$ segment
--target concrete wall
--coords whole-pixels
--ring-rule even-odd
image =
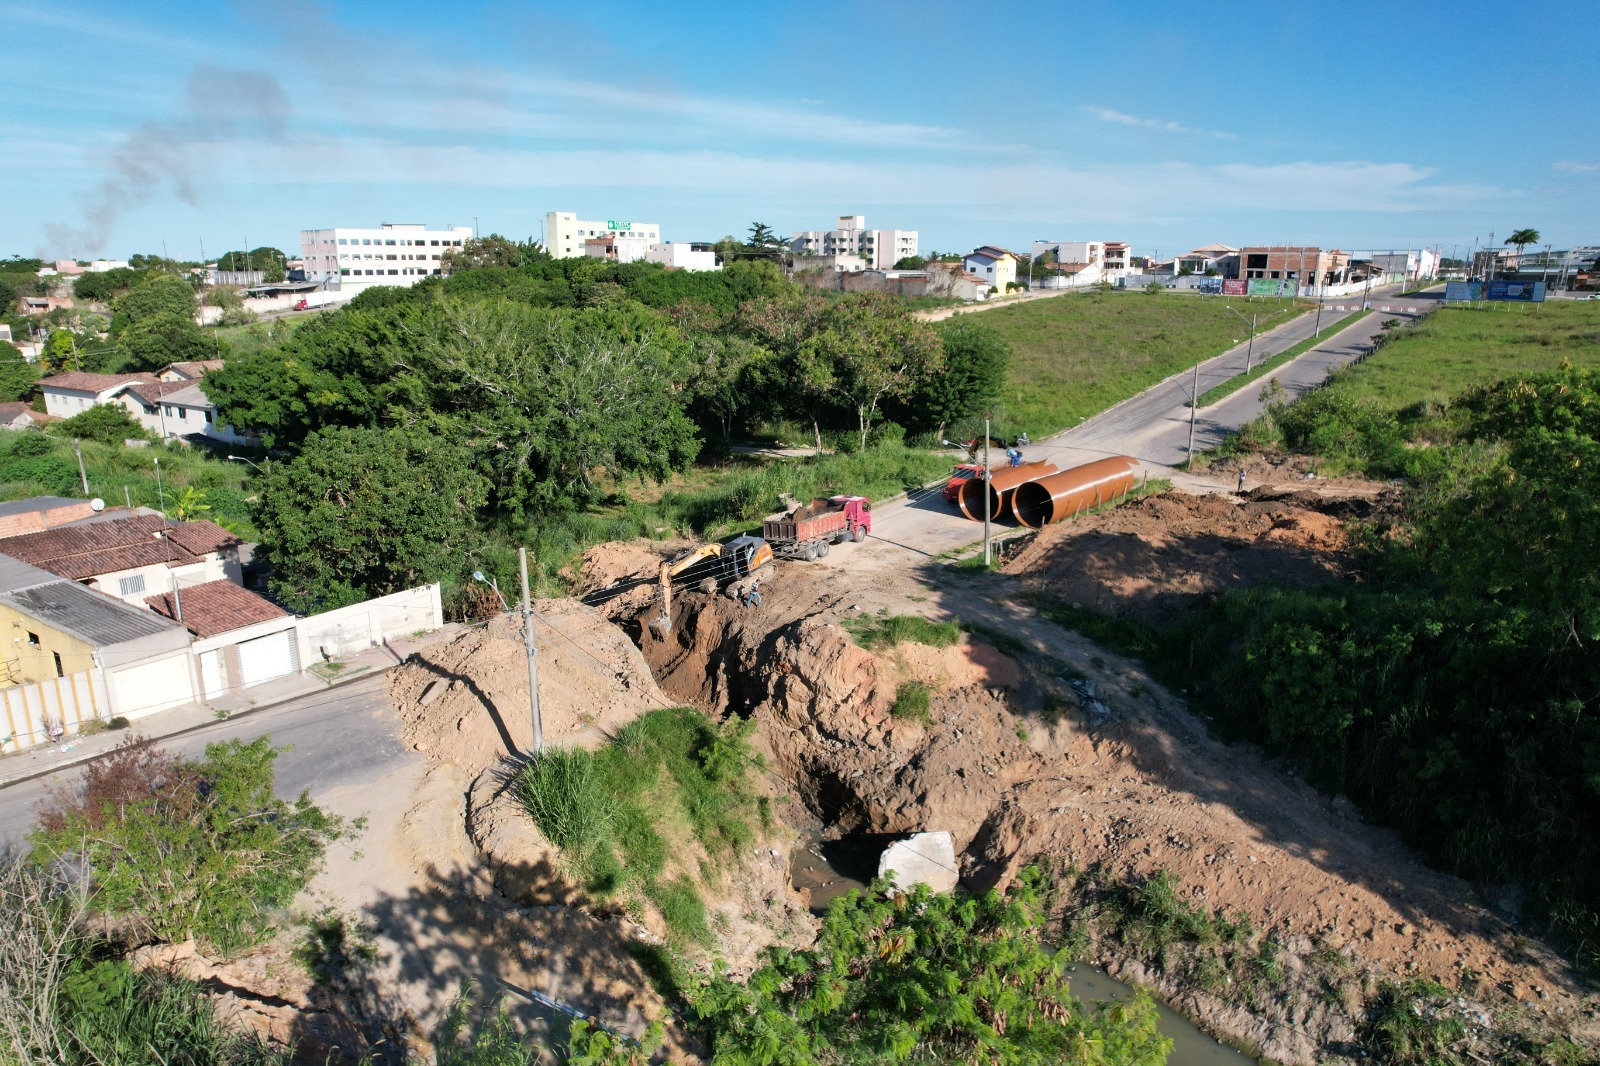
[[[436,629],[443,625],[440,585],[431,584],[381,597],[358,604],[298,620],[296,626],[301,666],[359,652],[384,644],[390,639]]]
[[[0,690],[0,752],[17,750],[57,739],[51,733],[58,728],[61,736],[77,734],[85,721],[112,718],[111,704],[103,677],[96,671],[78,673]]]

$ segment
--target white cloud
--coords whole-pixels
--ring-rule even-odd
[[[1600,173],[1600,162],[1559,161],[1552,164],[1552,168],[1558,171],[1570,173]]]
[[[1104,122],[1120,125],[1152,129],[1157,131],[1209,137],[1219,139],[1237,139],[1237,134],[1228,132],[1187,126],[1176,122],[1150,118],[1143,118],[1107,108],[1087,105],[1084,109],[1091,115]]]

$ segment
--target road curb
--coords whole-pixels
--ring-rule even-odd
[[[189,735],[225,722],[239,720],[308,696],[321,694],[316,690],[291,695],[230,713],[225,718],[217,718],[144,739],[152,743]],[[52,776],[103,758],[115,751],[114,747],[108,750],[67,759],[48,768],[0,782],[0,792],[14,786]],[[323,692],[380,676],[411,661],[414,656],[414,652],[397,662],[345,679],[325,682]],[[124,732],[128,736],[138,735],[136,729],[132,726]]]

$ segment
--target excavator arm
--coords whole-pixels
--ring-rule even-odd
[[[659,568],[659,594],[660,614],[650,624],[661,633],[669,632],[671,625],[670,613],[673,578],[708,558],[721,558],[724,546],[719,543],[709,543],[700,546],[675,559],[664,561]]]

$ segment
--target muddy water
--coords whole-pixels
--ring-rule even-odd
[[[832,842],[801,840],[789,857],[793,887],[810,891],[812,912],[821,916],[830,901],[854,890],[864,890],[877,871],[877,861],[884,848],[899,837],[855,836]],[[1176,1012],[1158,1001],[1158,1029],[1175,1044],[1167,1060],[1168,1066],[1244,1066],[1255,1060],[1214,1040]],[[1131,999],[1134,989],[1092,966],[1080,962],[1069,968],[1068,983],[1072,993],[1087,1004]]]

